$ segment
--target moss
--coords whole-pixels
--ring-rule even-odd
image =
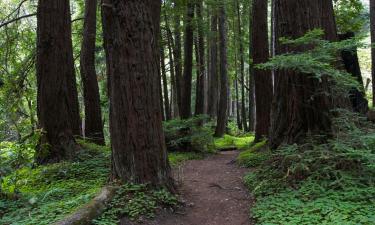
[[[238,163],[242,166],[249,167],[256,167],[269,158],[270,154],[270,150],[266,148],[265,147],[267,142],[266,141],[262,141],[262,142],[257,143],[249,149],[240,153],[237,159]]]
[[[233,148],[240,149],[244,149],[250,146],[251,144],[254,140],[254,136],[252,135],[248,135],[240,137],[231,136],[229,135],[225,135],[224,137],[215,139],[215,148],[219,150],[224,149]]]
[[[189,160],[201,159],[205,156],[201,153],[185,152],[172,152],[174,153],[169,153],[169,161],[172,166],[177,166],[182,163]]]

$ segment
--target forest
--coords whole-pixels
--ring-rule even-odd
[[[0,0],[0,225],[296,225],[375,225],[375,62],[375,6],[375,0]]]

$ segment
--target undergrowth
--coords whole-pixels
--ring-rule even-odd
[[[154,216],[158,209],[168,209],[172,210],[177,205],[178,201],[176,197],[172,194],[164,189],[155,190],[144,185],[125,184],[118,190],[114,198],[111,202],[107,207],[106,211],[97,219],[93,221],[93,224],[98,225],[112,225],[119,224],[120,218],[125,217],[134,220],[140,219],[142,217],[151,218]]]
[[[252,217],[260,224],[368,224],[375,224],[375,170],[375,127],[359,116],[342,111],[341,116],[335,119],[335,137],[330,139],[326,142],[322,142],[322,137],[312,137],[303,144],[287,145],[282,146],[267,157],[262,158],[261,162],[255,171],[245,176],[244,181],[253,194],[257,197],[257,204],[251,209]],[[247,155],[248,159],[259,157],[260,152],[253,151],[252,154]]]
[[[215,139],[215,148],[220,151],[221,150],[223,149],[234,148],[241,150],[249,147],[254,140],[254,136],[250,134],[246,134],[248,135],[238,136],[224,135],[224,137]]]

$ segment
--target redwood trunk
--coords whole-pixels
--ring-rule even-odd
[[[164,106],[165,114],[165,118],[166,120],[170,120],[171,118],[171,113],[169,101],[169,95],[167,77],[166,71],[165,58],[164,47],[165,46],[161,45],[161,48],[160,53],[161,51],[160,58],[162,79],[163,87]]]
[[[218,105],[218,84],[219,80],[217,68],[218,66],[217,62],[218,60],[218,55],[217,46],[218,42],[217,37],[218,17],[217,14],[216,9],[213,9],[214,12],[212,13],[211,20],[211,34],[210,41],[211,39],[210,48],[210,66],[209,76],[208,103],[208,115],[212,118],[216,117],[217,113]]]
[[[267,70],[261,70],[255,69],[253,74],[255,83],[255,98],[256,106],[255,141],[259,141],[266,137],[268,137],[268,133],[270,128],[270,118],[272,98],[273,97],[272,76],[271,71]],[[264,63],[268,61],[269,57],[268,26],[267,14],[268,8],[268,2],[263,0],[253,0],[253,11],[252,38],[253,52],[252,50],[253,64],[259,64]]]
[[[37,23],[37,60],[36,64],[37,82],[37,109],[39,122],[39,126],[43,132],[37,152],[36,157],[37,162],[41,164],[56,162],[70,158],[74,153],[76,145],[73,135],[80,131],[77,128],[76,116],[73,116],[78,100],[73,101],[72,96],[75,96],[72,92],[75,87],[75,83],[73,65],[73,54],[72,49],[70,8],[68,0],[57,0],[53,1],[45,0],[39,0],[38,4]]]
[[[290,144],[303,142],[306,135],[329,135],[331,131],[331,124],[330,109],[332,109],[330,98],[323,93],[329,92],[326,81],[320,81],[310,75],[291,71],[275,71],[275,93],[272,110],[270,144],[274,149],[283,143]],[[319,27],[325,31],[325,38],[329,40],[336,40],[336,36],[335,23],[333,13],[332,1],[320,0],[313,1],[309,0],[275,0],[275,34],[276,46],[275,44],[276,55],[291,52],[307,50],[305,47],[296,47],[279,44],[279,38],[284,37],[297,38],[302,36],[308,31]]]
[[[155,0],[134,1],[130,0],[105,0],[103,4],[103,22],[105,46],[106,50],[110,91],[110,126],[112,145],[112,172],[113,178],[122,180],[123,182],[148,183],[157,186],[164,186],[173,189],[162,126],[162,113],[159,98],[160,89],[159,82],[160,77],[158,67],[159,62],[155,57],[159,52],[158,41],[159,30],[160,13],[158,19],[155,12],[160,12],[161,1]]]
[[[204,114],[204,97],[205,99],[204,91],[205,85],[204,87],[205,79],[205,64],[204,33],[203,21],[202,10],[202,0],[201,0],[196,4],[196,8],[198,23],[198,33],[196,49],[197,47],[197,70],[196,91],[196,96],[195,115],[200,115]]]
[[[184,50],[184,66],[183,83],[182,90],[181,107],[180,114],[182,119],[186,119],[191,117],[191,104],[192,82],[192,78],[193,56],[193,44],[194,40],[193,28],[194,10],[195,6],[193,2],[188,1],[187,6],[187,13],[185,23]]]
[[[97,0],[85,0],[85,17],[82,46],[81,48],[80,65],[83,88],[84,101],[85,109],[85,126],[84,133],[87,138],[98,144],[103,145],[105,144],[103,130],[103,126],[101,109],[100,102],[100,97],[98,84],[95,66],[95,53],[96,31],[96,22]]]
[[[217,124],[215,132],[215,137],[221,137],[225,134],[228,114],[228,98],[229,94],[228,81],[227,72],[228,74],[227,61],[227,26],[225,9],[223,5],[221,5],[219,11],[220,11],[219,22],[219,35],[220,57],[220,97],[218,113]]]
[[[177,97],[177,101],[179,112],[178,114],[181,115],[182,103],[182,58],[181,47],[182,49],[181,41],[180,20],[180,16],[178,12],[175,13],[174,24],[174,34],[175,44],[173,50],[174,59],[175,65],[175,72]],[[174,1],[175,6],[175,10],[178,10],[178,1]]]

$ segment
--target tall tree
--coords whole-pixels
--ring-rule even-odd
[[[84,135],[94,142],[101,145],[105,145],[103,130],[102,114],[101,111],[99,90],[95,65],[95,53],[96,31],[96,24],[97,0],[85,0],[85,13],[83,37],[80,59],[80,68],[83,87],[85,118]]]
[[[375,43],[375,0],[370,0],[370,23],[371,37],[371,41],[372,45],[374,45]],[[375,105],[375,47],[373,46],[372,46],[371,50],[372,60],[372,96],[373,108]]]
[[[202,9],[203,7],[203,2],[204,1],[200,0],[196,4],[196,11],[198,23],[198,29],[197,46],[196,44],[197,52],[197,69],[196,92],[196,96],[195,115],[199,115],[204,114],[204,105],[205,97],[204,93],[205,83],[205,52],[204,33]]]
[[[177,100],[179,112],[178,114],[181,115],[182,103],[182,55],[181,50],[182,46],[181,41],[181,36],[180,25],[181,21],[179,11],[179,1],[175,0],[174,1],[174,12],[175,10],[174,17],[174,42],[175,40],[173,51],[175,66],[175,75],[177,96]]]
[[[276,71],[275,76],[275,93],[272,110],[270,144],[274,149],[284,142],[288,144],[302,142],[307,134],[329,134],[331,130],[331,125],[330,110],[332,107],[329,97],[324,93],[328,92],[327,88],[328,84],[323,80],[322,82],[315,78],[306,74],[292,71]],[[337,40],[332,1],[320,0],[313,1],[307,0],[275,0],[275,37],[276,43],[275,47],[276,55],[296,51],[304,51],[307,47],[297,47],[280,44],[279,39],[285,37],[295,38],[303,36],[307,31],[317,28],[323,29],[327,40]]]
[[[73,63],[73,57],[71,33],[71,21],[69,0],[57,0],[53,1],[45,0],[38,0],[37,25],[37,60],[36,64],[37,78],[37,106],[39,125],[43,131],[39,146],[37,150],[37,161],[42,164],[46,163],[55,162],[71,157],[74,153],[76,145],[73,135],[79,133],[79,124],[77,132],[77,116],[73,115],[77,107],[78,99],[72,99],[77,92],[75,88],[76,87]]]
[[[268,132],[270,128],[270,124],[271,106],[273,94],[272,79],[272,75],[270,70],[264,70],[254,69],[255,92],[256,112],[256,116],[255,141],[259,141],[264,138],[268,136]],[[251,42],[253,46],[252,56],[254,64],[259,64],[267,62],[269,58],[268,25],[268,2],[264,0],[253,0],[253,5],[252,36],[252,40]]]
[[[248,72],[249,76],[248,83],[248,88],[249,106],[248,110],[249,122],[249,131],[254,131],[255,115],[255,96],[254,73],[254,65],[252,57],[253,48],[253,44],[251,42],[253,38],[252,39],[253,10],[253,4],[250,4],[249,15],[249,41],[250,39],[249,46],[249,68]]]
[[[218,53],[217,49],[218,39],[218,34],[217,30],[218,26],[218,21],[217,10],[215,6],[212,6],[211,24],[210,45],[210,60],[209,64],[208,95],[208,105],[207,114],[212,118],[216,117],[217,113],[218,105],[218,86],[219,78],[217,69],[218,67]]]
[[[163,44],[161,44],[160,53],[160,60],[161,72],[163,88],[162,87],[163,93],[164,101],[165,118],[166,120],[170,120],[171,118],[171,112],[169,102],[169,96],[168,85],[166,69],[165,60],[165,52]]]
[[[132,0],[104,0],[102,5],[103,15],[103,26],[107,63],[108,79],[110,90],[110,126],[112,145],[112,170],[113,178],[117,178],[127,182],[142,183],[147,183],[157,186],[164,186],[173,189],[162,126],[162,113],[159,101],[160,83],[158,65],[161,62],[154,57],[159,54],[159,48],[157,38],[160,34],[159,29],[161,1],[155,0],[136,1]],[[112,9],[116,5],[116,11]]]
[[[187,12],[185,22],[184,48],[184,66],[183,83],[182,90],[181,105],[180,114],[181,118],[186,119],[191,117],[191,104],[192,82],[193,55],[194,31],[193,28],[194,10],[195,6],[194,2],[188,0],[187,5]]]
[[[237,25],[238,38],[239,48],[240,67],[240,71],[241,87],[241,113],[243,125],[245,131],[249,131],[249,130],[246,117],[246,106],[245,97],[246,99],[245,92],[245,84],[246,86],[245,79],[244,49],[242,38],[243,39],[242,34],[243,36],[241,18],[240,8],[240,4],[239,0],[236,0],[236,5]]]
[[[218,113],[217,124],[215,132],[215,137],[221,137],[225,134],[228,116],[228,100],[229,96],[228,77],[227,52],[227,21],[224,2],[221,2],[219,9],[219,35],[220,57],[220,97]]]

